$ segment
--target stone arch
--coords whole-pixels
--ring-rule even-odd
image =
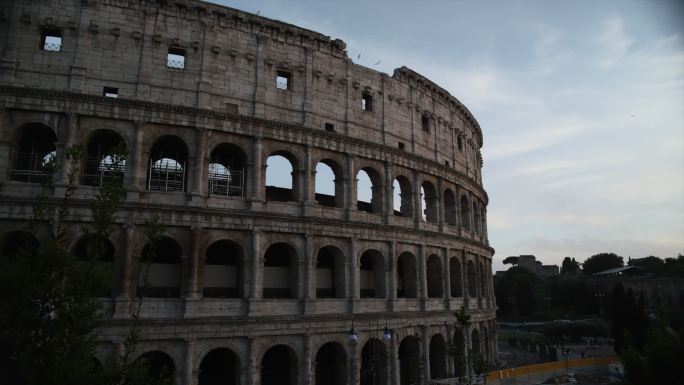
[[[154,191],[185,191],[187,186],[188,164],[188,157],[189,153],[187,144],[180,137],[173,135],[166,135],[157,139],[151,149],[148,161],[147,190]]]
[[[247,162],[248,158],[245,151],[237,144],[224,142],[217,145],[211,152],[207,169],[208,191],[212,195],[245,197],[248,170],[247,169]]]
[[[345,279],[346,275],[345,263],[346,259],[344,254],[337,246],[327,245],[318,250],[316,261],[316,298],[346,298],[346,292]]]
[[[181,258],[183,254],[182,248],[176,240],[168,236],[163,236],[154,247],[149,243],[145,245],[142,251],[142,258],[140,265],[138,279],[138,295],[159,298],[180,297],[181,273]],[[147,261],[149,261],[149,286],[145,287],[144,279],[147,268]]]
[[[263,298],[269,298],[273,299],[280,298],[291,298],[296,299],[298,295],[298,254],[296,249],[290,244],[283,242],[271,244],[264,254],[263,281],[262,289],[263,291]]]
[[[409,335],[402,340],[399,347],[398,354],[400,369],[400,385],[411,385],[419,383],[420,379],[420,367],[422,359],[418,338],[412,335]]]
[[[472,260],[468,260],[467,265],[466,263],[468,291],[469,297],[474,298],[477,296],[477,288],[476,275],[475,266]]]
[[[299,367],[296,353],[289,345],[279,344],[268,349],[264,354],[261,360],[261,385],[294,385],[298,384],[297,378],[298,378],[297,368]]]
[[[440,298],[444,296],[443,283],[443,271],[442,262],[439,256],[433,254],[427,259],[426,264],[426,269],[428,298]]]
[[[460,221],[461,227],[466,230],[471,230],[470,217],[470,210],[468,198],[464,195],[462,195],[460,201],[460,212],[461,216]]]
[[[347,355],[343,346],[338,342],[328,342],[318,349],[315,358],[315,385],[346,385],[347,381],[347,370],[346,366],[347,360]]]
[[[198,385],[240,385],[240,369],[241,365],[239,356],[233,351],[227,348],[216,348],[207,353],[202,359],[199,368]]]
[[[94,263],[102,273],[107,277],[101,295],[104,297],[111,297],[114,284],[114,269],[115,247],[109,239],[92,234],[88,234],[81,237],[76,243],[73,249],[74,256],[80,261]]]
[[[397,298],[418,298],[418,272],[416,259],[414,255],[408,252],[401,253],[397,259],[396,268],[396,280]]]
[[[360,286],[359,284],[361,298],[385,298],[385,263],[383,255],[380,251],[373,249],[365,250],[359,259],[360,281]]]
[[[457,224],[457,208],[456,199],[454,193],[449,189],[444,190],[444,220],[447,225],[456,226]]]
[[[204,260],[204,267],[202,285],[203,297],[241,298],[244,296],[242,292],[244,279],[244,258],[245,254],[241,245],[232,241],[223,239],[213,242],[206,250]]]
[[[157,351],[149,351],[139,356],[136,361],[142,361],[145,363],[148,376],[156,380],[167,381],[174,378],[175,374],[175,365],[173,359],[167,354],[161,351],[155,350]]]
[[[432,379],[442,379],[447,377],[446,362],[446,343],[443,336],[440,334],[436,334],[432,336],[429,345],[429,355],[430,375]]]
[[[57,137],[55,132],[51,127],[38,123],[27,123],[18,128],[15,135],[16,139],[16,145],[13,153],[12,168],[10,175],[11,180],[30,183],[38,183],[42,181],[44,177],[48,175],[48,166],[51,160],[56,159],[56,151]]]
[[[436,190],[433,184],[428,181],[424,181],[421,186],[421,201],[423,209],[421,213],[423,220],[432,223],[438,223],[438,199]]]
[[[357,208],[359,211],[363,211],[371,213],[382,213],[383,202],[382,195],[382,179],[378,171],[371,167],[367,166],[358,170],[356,175],[357,195]]]
[[[459,258],[455,257],[451,257],[449,265],[450,275],[450,283],[451,297],[456,297],[454,298],[462,297],[462,287],[463,281],[461,264]]]
[[[270,153],[266,158],[264,163],[266,167],[265,178],[264,182],[267,201],[297,201],[299,194],[298,186],[299,182],[298,168],[299,164],[297,157],[289,151],[280,150]],[[286,178],[289,170],[290,178]]]
[[[376,338],[369,338],[363,346],[361,353],[361,361],[359,377],[360,377],[360,385],[388,385],[388,380],[387,376],[388,370],[387,349],[384,343],[380,340]]]
[[[96,129],[89,134],[86,144],[86,156],[83,161],[83,165],[80,184],[91,186],[101,186],[105,180],[115,180],[123,184],[124,172],[126,165],[126,143],[124,138],[116,131],[108,129]]]
[[[27,231],[17,230],[5,232],[0,243],[0,250],[2,250],[2,255],[12,258],[16,258],[23,254],[32,254],[39,248],[40,244],[39,240],[31,233]]]
[[[318,204],[322,206],[344,208],[344,176],[342,167],[334,160],[326,158],[321,160],[316,164],[315,189],[315,199]]]
[[[393,182],[393,200],[394,215],[410,218],[413,214],[413,194],[410,182],[408,178],[402,175],[398,175]]]

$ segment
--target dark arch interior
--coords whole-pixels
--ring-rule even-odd
[[[460,262],[457,258],[453,257],[450,260],[449,268],[450,270],[450,283],[451,297],[462,297],[462,275]]]
[[[473,329],[471,336],[471,339],[472,349],[475,354],[481,354],[479,333],[477,329]]]
[[[167,135],[157,140],[151,150],[150,155],[150,161],[148,173],[148,190],[155,191],[184,191],[186,184],[188,153],[187,147],[183,140],[175,136]]]
[[[56,152],[56,147],[57,137],[52,129],[42,124],[28,124],[21,127],[18,145],[14,154],[13,167],[11,174],[11,179],[17,181],[33,183],[41,182],[43,178],[47,175],[46,165],[50,159],[54,159]]]
[[[232,350],[225,348],[218,348],[208,353],[203,359],[200,365],[200,370],[198,378],[198,385],[236,385],[240,384],[240,362],[238,357]]]
[[[475,267],[472,261],[468,261],[466,267],[467,265],[467,277],[468,289],[468,293],[471,298],[475,298],[477,294],[477,287]]]
[[[468,200],[465,196],[462,196],[460,200],[461,225],[464,229],[469,230],[471,229],[470,222],[470,210]]]
[[[360,281],[360,294],[361,298],[380,298],[384,297],[384,265],[382,255],[376,250],[369,250],[364,252],[360,259],[360,272],[361,276]]]
[[[457,210],[455,196],[451,190],[448,189],[444,191],[444,219],[446,224],[453,226],[457,226]]]
[[[379,339],[371,338],[364,346],[362,350],[360,377],[360,385],[388,385],[388,380],[387,376],[388,372],[387,363],[387,351],[385,346]]]
[[[283,243],[277,243],[269,247],[264,256],[263,294],[263,298],[297,298],[297,255],[295,250],[290,245]]]
[[[428,298],[439,298],[443,296],[443,285],[442,266],[441,261],[439,257],[435,255],[431,255],[428,259],[426,265]]]
[[[180,285],[181,273],[180,266],[182,250],[179,244],[173,239],[169,237],[162,237],[154,248],[149,243],[143,248],[142,253],[143,260],[141,261],[139,269],[139,286],[138,291],[139,295],[146,295],[152,297],[163,298],[180,297]],[[149,260],[149,287],[143,287],[143,277],[148,266]]]
[[[125,143],[119,134],[111,130],[97,130],[91,136],[87,146],[87,153],[81,179],[81,184],[92,186],[100,186],[107,178],[112,178],[122,184],[125,166]]]
[[[415,258],[411,253],[405,252],[400,255],[397,261],[397,298],[418,298],[417,268]]]
[[[236,145],[229,143],[223,143],[218,146],[212,151],[208,169],[208,176],[209,190],[210,194],[229,196],[244,196],[246,188],[246,180],[247,170],[246,165],[247,161],[247,157],[243,150]]]
[[[320,249],[317,256],[316,265],[316,298],[345,298],[345,282],[344,255],[339,249],[333,246],[327,246]]]
[[[175,370],[175,367],[172,359],[165,353],[158,351],[151,351],[139,356],[138,361],[142,361],[149,376],[151,378],[158,380],[164,380],[168,381],[173,379]]]
[[[107,262],[113,262],[115,251],[114,247],[108,239],[99,237],[95,235],[88,235],[80,239],[74,249],[74,254],[79,260],[84,261],[89,260]]]
[[[262,360],[261,371],[261,385],[295,385],[297,380],[297,359],[295,354],[292,349],[284,345],[278,345],[269,349],[264,356]]]
[[[15,258],[21,255],[31,255],[39,248],[39,242],[33,234],[25,231],[16,230],[5,233],[0,244],[0,249],[5,257]]]
[[[239,298],[242,285],[242,248],[234,242],[223,240],[212,243],[207,250],[205,256],[203,297]]]
[[[420,373],[421,357],[419,344],[417,337],[409,336],[402,340],[399,349],[400,373],[400,385],[410,385],[418,383],[420,378],[419,373]]]
[[[430,374],[432,379],[442,379],[447,377],[446,369],[446,345],[444,339],[441,335],[437,334],[432,337],[430,341],[429,348]]]
[[[315,363],[316,367],[315,371],[316,379],[316,385],[346,385],[346,364],[347,358],[343,347],[338,342],[329,342],[322,346],[317,353]]]

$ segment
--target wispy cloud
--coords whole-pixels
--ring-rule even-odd
[[[627,35],[623,19],[615,14],[602,21],[601,27],[596,42],[600,51],[598,55],[598,66],[602,69],[608,69],[614,66],[628,51],[630,47],[634,43],[634,39]]]

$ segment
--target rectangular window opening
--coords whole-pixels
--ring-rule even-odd
[[[373,96],[368,93],[364,92],[362,95],[362,102],[361,107],[362,105],[362,110],[367,111],[372,111],[372,97]]]
[[[168,49],[167,62],[167,67],[169,68],[181,70],[184,69],[185,63],[185,49],[171,47]]]
[[[430,131],[430,120],[429,116],[425,115],[423,115],[422,118],[422,130],[429,133]]]
[[[62,41],[62,33],[58,30],[50,29],[48,30],[44,30],[42,34],[42,46],[43,50],[48,51],[57,52],[61,51]]]
[[[117,98],[118,96],[118,88],[110,87],[103,87],[103,96],[108,97]]]
[[[280,70],[277,71],[276,81],[276,85],[277,89],[286,90],[290,90],[291,88],[291,73],[286,71]]]
[[[445,165],[447,166],[451,165],[450,164],[449,160],[445,160]]]
[[[324,127],[326,131],[334,131],[334,124],[332,123],[325,123]]]
[[[400,150],[404,150],[405,148],[405,144],[402,142],[398,142],[398,147]]]
[[[459,137],[457,140],[457,146],[459,151],[462,151],[463,150],[462,139]]]

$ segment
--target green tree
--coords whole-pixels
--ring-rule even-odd
[[[565,257],[562,263],[561,270],[561,274],[573,274],[579,271],[580,267],[578,262],[573,258],[572,259],[569,257]]]
[[[626,345],[620,356],[625,368],[625,384],[630,385],[671,384],[681,383],[681,369],[684,365],[684,328],[677,332],[668,325],[664,320],[660,319],[654,328],[648,332],[645,345],[642,350],[632,344],[628,337]]]
[[[599,272],[613,268],[624,267],[623,257],[617,255],[613,253],[601,253],[592,256],[587,259],[583,264],[583,273],[587,275],[592,275]]]

